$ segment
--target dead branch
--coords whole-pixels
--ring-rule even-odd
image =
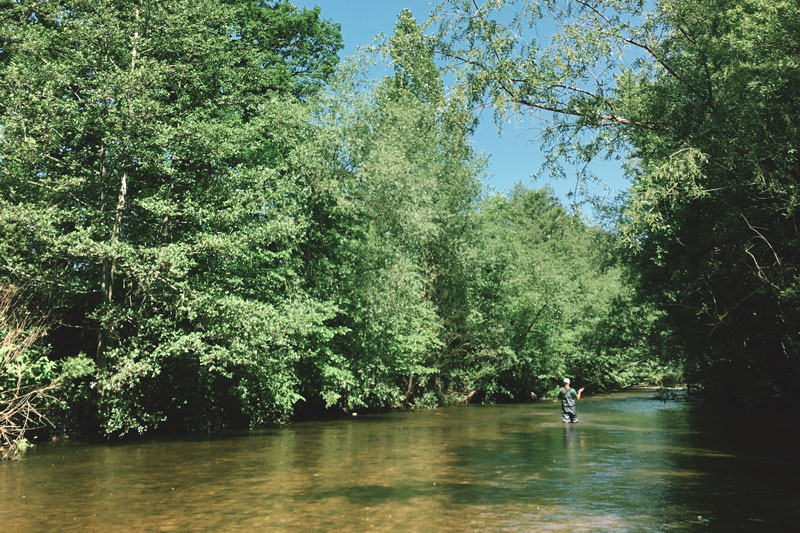
[[[39,338],[47,334],[42,321],[36,322],[29,317],[19,313],[15,305],[16,299],[19,292],[16,287],[2,287],[0,291],[0,357],[0,387],[7,387],[0,390],[0,460],[19,458],[26,444],[25,435],[28,430],[50,424],[40,408],[50,397],[48,393],[57,386],[56,381],[45,385],[31,385],[25,383],[24,375],[30,364],[25,354]]]

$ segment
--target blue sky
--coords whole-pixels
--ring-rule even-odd
[[[484,182],[487,187],[499,192],[505,192],[517,182],[536,188],[549,185],[563,201],[568,193],[574,190],[576,183],[574,178],[552,180],[541,178],[535,181],[531,179],[532,174],[537,171],[544,159],[535,139],[536,133],[532,124],[506,124],[501,135],[492,120],[491,113],[487,110],[480,118],[480,125],[472,139],[475,150],[486,154],[489,158],[488,175]],[[299,7],[320,7],[323,18],[335,21],[341,25],[344,47],[340,55],[345,57],[353,53],[358,46],[370,43],[379,33],[389,35],[393,32],[398,12],[406,8],[410,9],[418,21],[422,22],[430,12],[434,3],[430,0],[290,0]],[[597,175],[601,176],[606,185],[592,187],[592,193],[613,195],[627,188],[628,184],[624,178],[619,164],[614,161],[604,161],[592,167]]]

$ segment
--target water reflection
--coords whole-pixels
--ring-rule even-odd
[[[647,393],[628,393],[582,400],[580,425],[561,424],[558,405],[547,403],[489,407],[477,406],[369,416],[337,421],[299,423],[287,428],[211,440],[169,440],[110,446],[63,443],[40,445],[21,462],[0,465],[0,492],[4,523],[11,531],[140,529],[161,531],[208,530],[272,530],[429,531],[433,530],[582,531],[744,530],[761,529],[791,530],[800,524],[797,488],[787,479],[797,474],[798,464],[789,446],[772,447],[768,439],[750,439],[754,433],[764,435],[755,419],[748,428],[733,426],[684,402],[654,402]]]

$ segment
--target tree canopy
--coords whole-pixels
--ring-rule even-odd
[[[788,0],[540,2],[449,0],[422,26],[406,9],[381,49],[393,74],[363,85],[364,58],[339,66],[340,29],[319,10],[300,10],[285,1],[242,0],[157,3],[134,0],[59,2],[22,0],[0,4],[0,289],[19,292],[19,308],[0,312],[1,335],[32,339],[0,373],[0,391],[29,385],[48,392],[48,416],[61,430],[113,436],[155,430],[214,430],[270,424],[306,414],[477,401],[518,401],[554,393],[564,375],[585,381],[593,392],[660,380],[669,363],[682,363],[689,383],[771,398],[797,390],[800,296],[797,265],[798,8]],[[485,160],[471,145],[475,107],[488,105],[503,114],[532,112],[542,123],[552,171],[563,161],[583,163],[601,156],[625,156],[632,184],[612,231],[563,206],[550,190],[518,186],[504,195],[490,195],[482,188]],[[27,336],[15,317],[41,317]]]
[[[796,2],[756,0],[701,1],[665,0],[649,3],[637,0],[571,1],[454,1],[445,2],[437,15],[439,52],[450,64],[470,101],[493,105],[499,113],[530,112],[543,120],[552,163],[564,157],[581,163],[602,155],[625,153],[632,184],[618,228],[630,247],[632,272],[638,280],[640,300],[654,304],[661,313],[657,327],[670,333],[662,355],[685,362],[688,379],[712,392],[723,388],[738,397],[787,394],[798,389],[797,210],[798,79],[798,28],[800,13]]]
[[[91,405],[97,419],[80,423],[100,424],[106,434],[142,431],[166,422],[192,428],[287,418],[297,397],[294,364],[313,348],[315,329],[331,312],[332,304],[313,300],[306,290],[300,264],[315,176],[292,162],[295,149],[314,134],[301,101],[315,93],[335,67],[341,40],[337,27],[320,19],[318,11],[300,11],[286,2],[232,1],[160,3],[131,1],[75,2],[68,8],[60,2],[6,2],[2,7],[0,110],[0,269],[4,278],[23,284],[54,322],[53,353],[70,379],[72,399]]]

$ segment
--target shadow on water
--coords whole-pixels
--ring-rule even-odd
[[[23,461],[0,465],[0,499],[3,503],[4,524],[13,531],[130,529],[167,531],[202,530],[318,530],[391,531],[396,530],[589,531],[796,530],[800,525],[800,512],[795,508],[800,492],[794,485],[798,470],[791,425],[725,415],[686,402],[654,401],[646,391],[586,398],[579,403],[580,424],[562,424],[556,403],[497,406],[476,406],[383,414],[351,419],[296,423],[290,427],[204,440],[188,439],[151,441],[112,446],[64,442],[37,446]]]

